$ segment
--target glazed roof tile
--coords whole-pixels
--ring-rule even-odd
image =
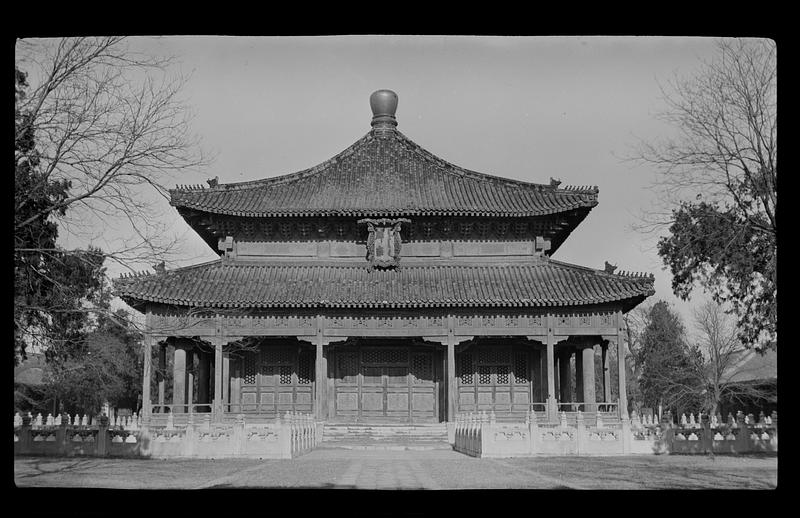
[[[380,216],[425,215],[525,217],[546,215],[580,209],[587,212],[597,204],[598,189],[594,187],[558,187],[557,183],[539,184],[512,180],[468,170],[452,164],[423,149],[398,131],[380,132],[373,130],[348,148],[324,163],[300,172],[250,182],[221,184],[212,187],[184,186],[171,190],[171,204],[180,209],[190,209],[215,214],[250,217],[321,216]]]
[[[361,264],[237,263],[221,260],[160,273],[122,277],[114,281],[117,294],[128,303],[135,306],[148,302],[194,307],[281,308],[315,307],[320,308],[391,308],[500,306],[519,307],[569,306],[624,301],[635,304],[653,293],[653,276],[638,274],[614,274],[548,259],[522,263],[471,265],[406,265],[396,270],[372,270]]]

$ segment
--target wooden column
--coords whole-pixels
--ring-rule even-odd
[[[209,404],[210,366],[210,360],[207,353],[198,351],[198,369],[197,376],[198,380],[197,399],[197,403],[202,404]]]
[[[583,357],[579,350],[574,349],[570,352],[575,354],[575,401],[580,402],[584,402],[584,379],[583,372],[584,370]]]
[[[145,417],[149,417],[151,410],[150,405],[151,401],[150,386],[151,382],[152,346],[153,339],[149,334],[145,334],[143,341],[143,374],[142,397],[142,413]]]
[[[558,414],[558,408],[555,396],[555,383],[554,366],[555,360],[554,356],[555,338],[552,331],[553,325],[553,317],[550,313],[547,317],[548,321],[548,332],[546,342],[547,387],[547,413],[549,422],[556,422]]]
[[[223,375],[222,358],[223,340],[219,338],[215,342],[214,369],[214,406],[213,410],[215,417],[215,421],[222,421],[222,379]]]
[[[571,402],[573,398],[571,390],[571,380],[570,351],[565,348],[559,350],[558,359],[559,357],[559,375],[561,402]]]
[[[604,390],[603,397],[604,402],[611,402],[611,379],[610,368],[608,360],[608,342],[602,341],[601,346],[602,369],[603,375],[603,386]]]
[[[622,320],[621,311],[616,312],[617,333],[615,337],[611,337],[616,341],[617,347],[618,364],[619,402],[619,410],[620,418],[626,420],[629,418],[627,408],[627,399],[625,365],[625,346],[622,339]]]
[[[158,345],[158,370],[157,374],[158,386],[158,403],[161,407],[160,411],[164,412],[163,406],[165,403],[165,387],[166,363],[166,344],[160,343]]]
[[[186,403],[190,406],[186,409],[190,412],[194,412],[191,406],[195,402],[196,398],[194,392],[194,381],[195,377],[194,360],[194,351],[192,347],[188,347],[186,350]]]
[[[583,401],[586,403],[584,407],[586,412],[595,412],[597,407],[596,402],[595,377],[594,352],[594,347],[591,346],[582,348],[581,353],[582,357],[583,391]]]
[[[182,413],[186,410],[182,405],[186,405],[186,350],[182,342],[176,342],[174,346],[173,375],[173,397],[172,404],[175,405],[172,410],[175,413]]]
[[[222,390],[223,408],[223,412],[228,411],[228,407],[230,395],[230,386],[231,382],[230,367],[230,353],[226,352],[223,352],[222,375],[223,379]]]
[[[455,421],[455,411],[457,404],[457,386],[455,376],[455,339],[451,333],[448,337],[446,355],[447,397],[447,419],[449,423]]]
[[[322,339],[321,333],[318,333],[317,340],[315,345],[316,349],[315,370],[315,389],[314,408],[315,418],[318,420],[324,420],[327,416],[326,408],[327,398],[326,390],[327,388],[327,369],[325,365],[325,360],[323,355],[324,351],[324,345]]]

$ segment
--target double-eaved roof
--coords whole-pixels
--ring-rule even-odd
[[[557,183],[539,184],[512,180],[467,170],[449,163],[420,147],[397,130],[382,132],[373,130],[333,158],[312,168],[291,174],[242,183],[222,184],[206,188],[198,186],[177,188],[170,191],[172,204],[184,213],[188,210],[214,214],[249,217],[362,216],[390,217],[395,216],[437,216],[531,217],[574,211],[581,212],[581,220],[597,202],[598,189],[594,187],[578,187],[558,188]]]
[[[543,258],[531,262],[502,264],[468,265],[405,265],[397,270],[370,270],[366,264],[342,263],[238,263],[222,259],[158,274],[126,277],[116,280],[117,293],[128,303],[135,306],[150,302],[181,306],[212,308],[409,308],[454,307],[524,307],[571,306],[620,302],[628,310],[653,293],[653,277],[644,275],[614,274]]]

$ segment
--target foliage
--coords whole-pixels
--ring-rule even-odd
[[[685,334],[685,328],[678,314],[663,301],[658,301],[649,308],[641,335],[639,348],[634,354],[636,368],[639,373],[638,383],[643,405],[656,409],[661,402],[665,410],[669,409],[679,414],[686,409],[698,409],[700,402],[697,371],[702,368],[702,358],[698,350],[688,345]]]
[[[118,310],[115,315],[116,322],[102,315],[95,329],[86,334],[79,347],[73,350],[70,355],[48,362],[45,371],[45,395],[50,398],[57,398],[66,412],[94,413],[107,401],[114,406],[122,406],[135,409],[137,405],[137,397],[141,390],[142,365],[140,345],[141,336],[137,331],[120,326],[118,322],[128,321],[124,310]]]
[[[69,349],[69,344],[79,338],[86,323],[85,304],[97,301],[102,287],[104,254],[98,248],[68,252],[57,248],[58,225],[44,213],[69,195],[70,181],[49,181],[38,167],[39,161],[33,128],[27,124],[28,115],[15,110],[15,154],[20,153],[23,158],[15,162],[15,224],[28,219],[28,224],[18,226],[14,235],[14,271],[15,275],[14,334],[15,363],[24,358],[27,345],[32,342],[38,345],[49,346],[48,355],[58,355]],[[27,81],[24,73],[15,68],[16,98],[24,98]],[[57,215],[63,215],[64,207],[53,212]]]
[[[694,286],[703,286],[719,304],[729,305],[738,318],[739,338],[747,346],[762,349],[776,347],[777,333],[776,299],[777,285],[776,275],[777,131],[776,45],[770,40],[719,40],[717,59],[707,63],[692,78],[675,78],[663,92],[668,108],[660,117],[677,130],[677,137],[659,142],[643,144],[637,158],[656,166],[659,175],[656,185],[663,203],[670,208],[666,222],[655,210],[656,224],[667,224],[670,233],[659,241],[658,252],[674,276],[672,285],[676,295],[686,299]]]

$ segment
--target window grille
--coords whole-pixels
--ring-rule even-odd
[[[293,364],[293,353],[292,349],[283,347],[265,347],[262,349],[263,363],[270,365],[283,364]]]
[[[292,385],[292,370],[291,366],[280,366],[279,371],[279,383],[282,385]]]
[[[357,383],[358,367],[357,352],[347,351],[349,352],[338,352],[336,356],[337,367],[337,371],[340,378],[344,383]]]
[[[489,366],[480,365],[478,368],[478,380],[479,384],[484,385],[491,384],[491,367]]]
[[[514,375],[516,383],[526,383],[529,381],[528,368],[528,354],[524,351],[516,351],[514,359]]]
[[[311,354],[305,353],[301,353],[299,357],[298,374],[298,384],[308,385],[312,383],[313,379],[312,368],[313,358]]]
[[[499,384],[509,384],[510,381],[509,370],[508,366],[504,365],[499,365],[495,367],[496,369],[496,374],[497,380],[495,381]]]
[[[482,364],[511,364],[510,352],[509,348],[505,347],[484,347],[478,350],[478,362]]]
[[[462,384],[469,385],[474,382],[473,376],[472,353],[462,353],[460,356],[460,363],[459,361],[460,372],[459,374]]]
[[[432,359],[430,354],[418,354],[413,356],[412,357],[412,372],[414,377],[415,383],[420,383],[430,381],[433,379],[432,370]]]
[[[254,385],[256,381],[258,353],[257,351],[247,351],[244,355],[244,383],[247,384]]]
[[[372,348],[370,349],[364,349],[362,353],[362,358],[364,363],[379,364],[387,364],[408,363],[408,353],[407,349],[381,348]]]

